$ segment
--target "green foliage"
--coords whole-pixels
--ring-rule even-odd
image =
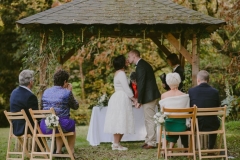
[[[9,99],[11,91],[17,86],[19,72],[22,65],[21,63],[21,59],[14,59],[15,54],[21,45],[21,42],[18,41],[18,38],[21,33],[16,26],[16,21],[22,18],[35,13],[41,11],[47,7],[47,3],[42,0],[2,0],[0,3],[0,43],[1,52],[0,57],[0,66],[1,70],[0,75],[1,79],[0,80],[0,111],[1,117],[0,115],[1,122],[0,126],[4,126],[7,122],[4,115],[2,111],[9,108]]]
[[[238,118],[238,113],[240,110],[240,105],[239,107],[240,101],[240,97],[232,95],[233,93],[232,89],[229,85],[228,81],[224,82],[226,83],[226,90],[225,88],[226,95],[227,97],[220,103],[223,105],[227,105],[227,113],[228,119],[232,120],[236,120],[240,118],[239,116]]]
[[[71,119],[72,117],[75,121],[77,125],[88,125],[89,123],[90,118],[91,114],[91,110],[88,109],[88,105],[84,104],[82,101],[78,101],[80,102],[80,108],[77,110],[71,110]]]
[[[187,62],[184,69],[185,73],[185,79],[183,83],[184,88],[184,92],[185,90],[187,93],[188,89],[190,89],[192,86],[192,66],[188,63]]]

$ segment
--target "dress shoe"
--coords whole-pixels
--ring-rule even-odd
[[[143,147],[148,145],[149,144],[145,143],[141,146],[142,149]]]
[[[158,148],[156,146],[146,145],[145,146],[141,148],[146,149],[153,149]]]

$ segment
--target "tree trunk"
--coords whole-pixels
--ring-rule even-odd
[[[38,97],[41,101],[42,95],[47,85],[46,83],[47,75],[47,68],[49,61],[49,59],[48,54],[44,53],[43,51],[45,50],[47,41],[47,34],[44,33],[40,35],[42,38],[42,40],[40,44],[40,51],[39,53],[40,57],[43,57],[39,63],[39,84],[40,86],[38,94]],[[39,109],[41,109],[41,107],[39,104]]]
[[[84,76],[82,67],[84,59],[83,61],[83,57],[79,57],[79,66],[80,74],[81,84],[82,98],[83,102],[85,100],[85,96],[84,83]]]

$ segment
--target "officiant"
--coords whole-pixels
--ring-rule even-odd
[[[168,55],[166,59],[167,59],[167,63],[171,66],[172,70],[172,73],[174,73],[174,72],[179,74],[181,79],[181,83],[179,85],[178,90],[182,91],[183,92],[184,92],[183,83],[184,79],[185,81],[184,69],[180,66],[180,62],[178,57],[175,53],[171,53],[173,54]],[[169,89],[170,91],[170,87],[167,85],[166,80],[166,75],[164,72],[160,77],[160,78],[162,82],[163,88],[168,91]]]

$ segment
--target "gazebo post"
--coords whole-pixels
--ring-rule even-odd
[[[192,45],[192,86],[196,86],[197,84],[197,74],[199,71],[199,59],[198,46],[198,42],[199,42],[197,38],[197,35],[195,34],[193,34]]]

